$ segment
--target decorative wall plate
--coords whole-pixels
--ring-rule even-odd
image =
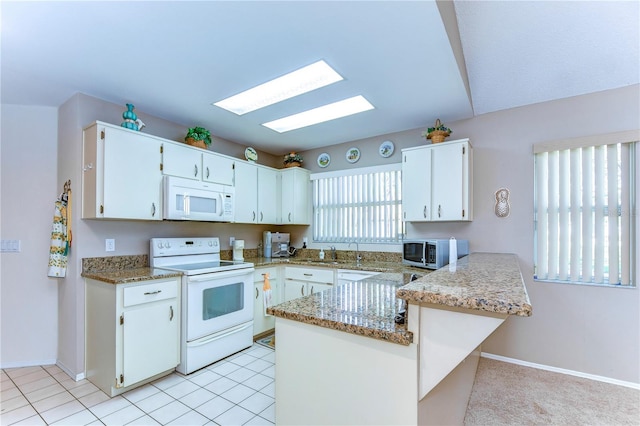
[[[379,148],[379,152],[382,157],[387,158],[391,156],[393,154],[394,150],[394,145],[392,141],[383,141]]]
[[[347,150],[346,155],[346,160],[350,163],[354,163],[358,161],[360,157],[360,151],[357,147],[352,147]]]
[[[318,166],[322,168],[326,168],[330,163],[331,159],[329,154],[327,153],[322,153],[317,157],[317,162]]]
[[[257,161],[258,157],[258,155],[255,149],[251,147],[247,147],[245,150],[245,157],[248,161],[256,163],[255,162]]]

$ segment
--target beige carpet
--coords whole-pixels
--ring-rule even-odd
[[[640,425],[640,391],[633,389],[557,373],[507,363],[481,357],[464,422],[466,426],[479,425],[612,425]]]

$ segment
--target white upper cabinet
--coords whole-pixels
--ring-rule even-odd
[[[240,161],[235,162],[235,223],[242,223],[278,224],[279,209],[278,186],[279,170]]]
[[[83,147],[83,190],[82,219],[102,218],[107,219],[124,219],[161,220],[161,186],[162,174],[160,170],[162,140],[155,137],[101,122],[96,122],[84,130]]]
[[[234,159],[217,153],[196,148],[178,142],[166,141],[163,145],[163,174],[214,183],[232,186],[233,184],[234,170],[233,172]]]
[[[281,214],[282,224],[301,224],[306,225],[310,224],[311,218],[310,192],[311,194],[310,172],[305,169],[295,167],[291,168],[280,170],[281,180]]]
[[[472,157],[473,151],[468,139],[463,139],[436,144],[426,145],[402,150],[403,154],[402,170],[403,174],[403,220],[408,221],[472,221]]]
[[[258,169],[256,165],[241,161],[236,161],[234,166],[235,206],[235,223],[257,223],[258,215],[258,209],[257,205],[258,201]]]
[[[202,152],[196,148],[192,148],[188,146],[166,141],[163,145],[162,164],[163,162],[163,174],[198,180],[202,180]]]
[[[232,186],[234,178],[234,159],[212,152],[202,152],[202,180],[208,182]]]
[[[408,221],[427,221],[431,220],[431,161],[432,151],[426,146],[406,149],[402,151],[402,198],[403,220]]]
[[[278,170],[264,167],[258,166],[257,181],[258,195],[257,199],[258,223],[267,224],[279,224],[280,220],[279,213],[280,213],[279,182],[280,175]]]

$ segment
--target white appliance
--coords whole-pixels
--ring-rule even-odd
[[[201,221],[230,222],[234,220],[234,202],[235,188],[231,186],[205,182],[171,176],[164,176],[163,187],[163,201],[164,207],[163,211],[165,220],[188,220]]]
[[[176,369],[183,374],[188,374],[252,345],[253,341],[253,299],[252,295],[254,263],[220,260],[220,244],[217,236],[207,238],[153,238],[150,242],[150,267],[182,272],[181,293],[182,297],[181,322],[180,363]]]

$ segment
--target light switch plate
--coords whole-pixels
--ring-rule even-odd
[[[233,246],[234,240],[235,242],[235,237],[229,237],[229,245],[232,246]]]
[[[7,240],[3,239],[2,241],[1,239],[1,252],[14,252],[16,253],[21,251],[21,240]]]

